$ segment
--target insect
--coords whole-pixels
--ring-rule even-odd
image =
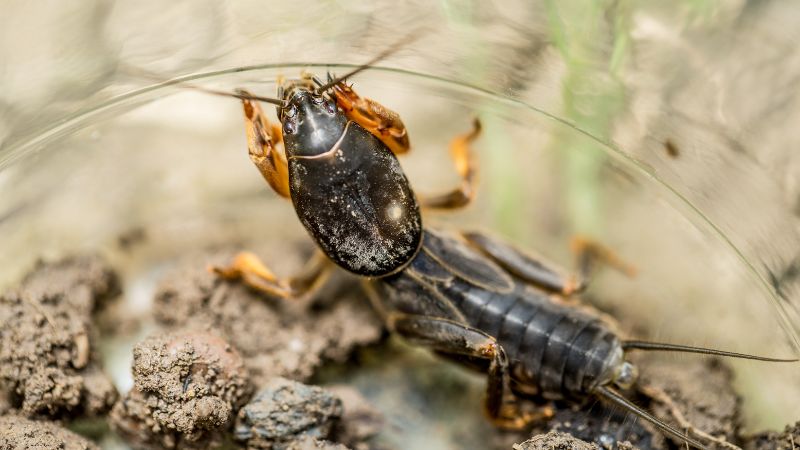
[[[590,261],[598,259],[622,266],[607,249],[587,241],[580,246],[582,269],[578,276],[569,276],[499,240],[481,233],[450,234],[423,226],[421,208],[458,208],[472,200],[475,168],[470,156],[470,145],[480,134],[480,123],[476,120],[472,130],[453,139],[450,148],[461,183],[449,193],[428,197],[415,195],[396,157],[410,149],[406,128],[398,115],[374,101],[359,96],[344,80],[373,64],[374,60],[339,78],[328,77],[326,82],[307,74],[296,80],[279,80],[278,98],[259,97],[242,90],[230,95],[242,99],[250,158],[276,193],[291,200],[298,217],[320,249],[300,275],[281,280],[252,253],[240,253],[229,266],[212,268],[220,277],[241,281],[259,290],[283,298],[298,297],[316,289],[333,264],[364,278],[372,302],[391,330],[409,340],[469,364],[481,366],[488,374],[485,408],[490,419],[500,427],[519,428],[548,414],[520,410],[518,397],[525,395],[580,401],[596,396],[651,422],[662,431],[703,450],[704,444],[639,408],[619,392],[634,385],[638,369],[624,357],[629,350],[651,350],[688,352],[771,361],[789,361],[686,346],[621,339],[601,318],[560,300],[584,289]],[[279,124],[270,123],[257,101],[275,103]]]

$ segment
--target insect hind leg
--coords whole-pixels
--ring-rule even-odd
[[[411,342],[451,356],[455,359],[461,357],[467,359],[484,359],[489,361],[487,390],[484,406],[489,419],[498,427],[508,429],[522,429],[534,422],[552,417],[553,411],[548,407],[544,407],[537,411],[522,411],[519,405],[519,401],[510,389],[509,364],[505,351],[494,338],[485,333],[451,320],[395,312],[390,314],[387,320],[389,329],[399,334]]]
[[[534,256],[522,251],[498,238],[492,237],[480,232],[463,232],[462,236],[473,246],[500,265],[511,274],[527,283],[551,292],[568,296],[581,291],[585,289],[598,260],[606,263],[631,276],[635,275],[635,269],[620,259],[613,251],[598,243],[582,237],[573,238],[571,246],[576,262],[576,273],[569,275],[555,265],[538,256]]]

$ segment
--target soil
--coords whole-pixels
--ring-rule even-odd
[[[138,448],[200,448],[225,440],[223,435],[231,426],[233,417],[254,386],[262,388],[255,404],[251,402],[241,410],[234,435],[252,448],[270,448],[265,437],[250,431],[267,429],[261,422],[270,414],[257,412],[268,405],[263,401],[280,377],[307,381],[324,361],[345,361],[354,347],[379,341],[384,329],[365,303],[359,291],[341,280],[335,280],[327,285],[336,301],[322,295],[313,302],[269,298],[238,283],[222,281],[205,269],[208,263],[221,265],[230,260],[231,250],[189,257],[162,280],[155,296],[153,314],[157,321],[173,334],[152,337],[136,346],[134,353],[134,389],[113,409],[112,422],[116,429]],[[300,436],[309,434],[317,438],[327,437],[336,421],[331,420],[315,432],[295,430],[284,437],[278,429],[269,437],[284,447]],[[198,367],[202,367],[207,376],[198,378]],[[227,390],[218,396],[215,390]],[[209,387],[195,389],[196,384]]]
[[[551,432],[558,432],[572,437],[581,442],[586,441],[594,444],[604,449],[616,449],[623,448],[627,445],[642,450],[665,450],[670,448],[661,434],[642,420],[631,420],[631,416],[625,412],[597,403],[588,408],[577,405],[560,405],[553,419],[536,427],[533,432],[539,436],[546,435]]]
[[[62,427],[55,423],[44,421],[36,421],[13,415],[0,416],[0,449],[7,450],[50,450],[54,449],[67,450],[99,450],[98,446],[87,439]]]
[[[39,263],[24,280],[19,288],[0,295],[0,390],[14,409],[27,416],[74,417],[83,415],[96,416],[108,411],[118,395],[110,380],[100,369],[96,351],[97,335],[91,315],[118,292],[117,276],[102,259],[96,256],[80,256],[49,264]]]
[[[385,334],[358,286],[347,275],[333,279],[315,299],[290,300],[269,298],[236,282],[223,282],[205,270],[206,263],[224,264],[233,252],[223,251],[187,259],[163,279],[154,297],[153,315],[163,331],[151,335],[135,346],[133,353],[133,388],[119,399],[96,354],[98,311],[113,315],[115,310],[104,305],[119,292],[116,274],[100,258],[88,255],[37,266],[17,288],[0,296],[0,448],[97,448],[89,441],[50,422],[29,420],[21,417],[54,419],[64,422],[87,416],[107,417],[113,428],[135,449],[196,449],[223,446],[227,448],[372,450],[385,448],[373,438],[391,424],[357,390],[345,384],[324,388],[307,384],[326,362],[358,363],[350,358],[354,349],[379,343]],[[586,405],[556,404],[555,418],[526,432],[496,432],[496,448],[524,450],[541,449],[616,449],[669,450],[682,448],[681,443],[666,439],[647,422],[591,399]],[[641,384],[662,389],[674,402],[681,414],[699,428],[739,444],[739,400],[731,387],[732,372],[718,360],[695,357],[665,358],[636,358]],[[797,424],[780,433],[763,433],[743,442],[746,449],[790,448],[800,438]],[[667,422],[676,424],[669,406],[640,394],[626,392],[626,396]]]
[[[248,377],[241,358],[236,350],[220,337],[203,331],[189,331],[176,334],[159,334],[150,337],[135,347],[133,367],[134,387],[115,407],[111,415],[112,425],[137,447],[147,448],[158,444],[167,448],[203,448],[213,443],[223,441],[222,436],[232,422],[235,412],[247,399],[251,391]]]
[[[751,437],[746,443],[744,447],[745,450],[796,450],[800,445],[800,421],[794,424],[787,426],[782,433],[772,432],[762,433]]]
[[[596,444],[583,441],[565,433],[552,431],[545,434],[539,435],[519,444],[512,446],[513,450],[600,450]]]
[[[666,392],[678,406],[685,419],[695,427],[716,437],[723,437],[730,442],[741,444],[738,434],[741,426],[739,417],[740,401],[732,387],[733,373],[720,359],[710,358],[685,357],[678,359],[665,359],[652,356],[640,361],[647,369],[641,371],[640,384],[657,387]],[[653,402],[651,410],[654,414],[679,429],[684,428],[673,419],[668,406],[659,402]]]
[[[739,399],[732,387],[732,371],[719,360],[691,357],[664,359],[662,355],[631,355],[640,372],[638,385],[653,387],[663,390],[674,403],[681,415],[699,429],[718,437],[724,436],[730,442],[741,446],[741,439],[737,434],[739,427]],[[643,450],[666,450],[686,447],[682,441],[667,438],[652,425],[641,419],[631,420],[632,415],[618,408],[594,401],[587,406],[575,405],[560,405],[553,419],[533,430],[534,434],[545,434],[550,430],[564,432],[575,438],[596,444],[602,449],[636,448]],[[667,405],[639,393],[629,392],[626,396],[658,418],[678,428],[683,429],[676,421]],[[700,441],[705,440],[692,435]]]
[[[237,440],[245,442],[248,448],[284,450],[292,443],[302,437],[309,437],[315,439],[326,439],[330,437],[335,425],[342,416],[343,409],[341,400],[325,389],[307,385],[279,377],[271,380],[252,400],[239,411],[234,434]]]
[[[241,354],[255,386],[261,386],[277,376],[307,382],[324,361],[344,362],[355,347],[377,342],[383,334],[383,326],[372,311],[357,284],[347,279],[334,279],[326,287],[326,296],[316,299],[314,303],[271,298],[250,289],[237,282],[223,282],[210,273],[199,260],[221,265],[230,260],[231,252],[222,252],[188,261],[164,279],[155,297],[154,312],[157,321],[169,328],[181,328],[188,327],[211,330],[229,341]]]

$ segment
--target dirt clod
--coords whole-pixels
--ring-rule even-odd
[[[274,299],[254,291],[237,282],[224,282],[204,269],[206,262],[224,265],[229,257],[191,258],[162,282],[155,299],[154,315],[168,331],[144,340],[134,349],[134,388],[114,406],[109,422],[134,448],[187,450],[232,445],[234,438],[252,449],[290,449],[367,450],[379,445],[372,437],[385,431],[383,417],[353,387],[339,385],[328,390],[288,380],[308,381],[325,361],[347,362],[353,348],[379,341],[384,329],[358,288],[344,282],[324,291],[323,299]],[[10,414],[0,418],[0,448],[96,448],[93,444],[49,422],[30,421],[16,415],[71,419],[81,415],[103,415],[118,396],[108,377],[100,370],[96,354],[98,306],[117,291],[116,275],[97,257],[82,257],[39,266],[14,290],[0,295],[0,414]],[[731,387],[731,371],[715,360],[647,357],[636,361],[641,373],[640,385],[655,387],[672,399],[671,404],[627,391],[629,399],[681,430],[675,411],[698,429],[739,444],[739,401]],[[647,422],[594,399],[583,405],[556,403],[555,418],[534,428],[535,437],[513,447],[518,450],[598,449],[663,450],[682,448],[678,441],[669,440]],[[764,433],[746,441],[745,450],[788,449],[800,442],[800,423],[780,433]],[[503,439],[498,448],[508,448],[532,435],[495,433]],[[246,406],[254,384],[265,388]]]
[[[211,330],[228,340],[241,353],[255,385],[267,383],[272,377],[279,376],[306,382],[324,361],[345,361],[354,347],[375,342],[381,337],[383,328],[358,286],[329,293],[336,300],[327,305],[311,305],[295,300],[269,298],[246,287],[239,282],[225,282],[207,271],[196,257],[185,262],[183,266],[164,279],[155,297],[154,314],[159,323],[171,327],[188,327]],[[231,260],[229,254],[219,254],[199,260],[223,266]]]
[[[201,331],[188,331],[183,333],[152,336],[135,346],[133,363],[134,389],[112,410],[112,424],[136,446],[147,448],[155,443],[167,448],[190,448],[205,445],[232,422],[235,409],[245,402],[251,390],[244,365],[237,351],[220,337]]]
[[[110,381],[98,368],[94,349],[95,333],[92,323],[92,314],[101,303],[118,292],[117,277],[107,264],[97,256],[73,257],[53,263],[40,263],[24,280],[18,289],[0,295],[0,372],[0,391],[11,393],[12,407],[17,408],[25,415],[48,415],[52,417],[102,414],[110,408],[117,395]]]
[[[642,370],[640,383],[645,386],[652,386],[662,390],[669,396],[687,421],[697,429],[716,437],[723,437],[729,442],[736,443],[740,424],[739,414],[740,400],[733,389],[732,382],[733,375],[730,368],[717,359],[683,359],[679,360],[653,357],[644,359],[646,370]],[[656,401],[651,406],[652,412],[658,417],[680,429],[684,428],[674,418],[669,405]]]
[[[235,429],[235,439],[247,442],[248,448],[269,449],[285,449],[292,442],[304,436],[316,439],[325,439],[329,437],[336,422],[341,418],[343,411],[341,400],[322,388],[308,385],[282,378],[274,378],[252,400],[239,411]]]
[[[48,450],[52,449],[69,450],[100,450],[97,446],[90,441],[52,422],[36,421],[12,415],[0,416],[0,449],[7,450]]]
[[[162,428],[153,417],[152,410],[143,394],[136,389],[132,389],[115,404],[110,414],[110,423],[113,429],[123,437],[132,447],[137,449],[164,448],[176,448],[177,440],[173,433],[162,432]]]
[[[536,427],[535,431],[543,435],[549,431],[558,432],[569,435],[578,440],[592,442],[602,449],[618,449],[625,445],[635,444],[635,448],[643,450],[664,450],[668,448],[662,436],[645,422],[640,420],[631,420],[631,415],[619,409],[608,406],[601,403],[595,403],[590,410],[577,405],[564,405],[556,410],[555,417],[541,426]]]
[[[767,432],[756,435],[749,439],[744,447],[745,450],[795,450],[800,447],[800,421],[794,424],[786,426],[783,432]]]
[[[600,450],[596,444],[583,441],[572,436],[566,433],[552,431],[545,434],[535,436],[529,440],[513,446],[513,450]]]

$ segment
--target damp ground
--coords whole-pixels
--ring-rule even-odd
[[[46,448],[91,449],[106,447],[146,449],[191,449],[214,448],[399,450],[406,449],[675,449],[683,447],[631,415],[591,399],[582,404],[555,403],[555,417],[523,431],[503,431],[493,428],[480,413],[485,377],[449,363],[387,334],[362,294],[358,280],[337,273],[316,297],[289,301],[267,298],[235,282],[220,281],[205,268],[210,264],[224,264],[236,251],[231,248],[187,256],[159,274],[149,310],[135,316],[120,306],[126,284],[114,268],[98,256],[82,255],[39,264],[14,288],[0,294],[0,449]],[[752,450],[791,448],[800,438],[796,424],[783,431],[741,437],[740,400],[732,389],[732,371],[716,358],[638,358],[642,382],[669,395],[674,406],[632,394],[635,401],[679,428],[678,416],[713,436]],[[113,361],[122,352],[131,385],[115,381]],[[134,336],[131,346],[118,346],[111,355],[99,350],[126,336]],[[284,264],[299,266],[304,248],[287,244],[298,256],[285,256]]]

